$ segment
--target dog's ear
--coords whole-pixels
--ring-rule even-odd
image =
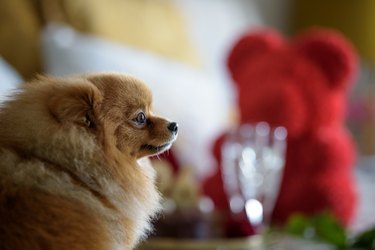
[[[97,87],[90,83],[74,83],[68,84],[60,85],[56,91],[49,100],[48,106],[51,113],[58,121],[62,123],[71,122],[80,125],[88,127],[93,128],[97,125],[97,118],[98,107],[100,104],[102,99],[102,95]]]

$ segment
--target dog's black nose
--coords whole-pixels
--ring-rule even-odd
[[[168,129],[173,133],[176,134],[178,130],[178,124],[176,122],[172,122],[168,125]]]

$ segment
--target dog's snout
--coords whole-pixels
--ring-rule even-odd
[[[178,130],[178,124],[175,122],[171,122],[170,124],[169,122],[168,128],[172,133],[176,134]]]

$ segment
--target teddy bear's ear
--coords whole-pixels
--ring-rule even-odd
[[[281,46],[284,42],[283,38],[278,34],[280,33],[270,29],[264,30],[252,31],[245,35],[236,43],[231,51],[230,51],[228,59],[228,65],[231,75],[235,79],[238,71],[242,70],[243,66],[249,61],[266,52]]]
[[[298,51],[302,53],[320,69],[328,80],[328,82],[332,88],[338,88],[343,89],[352,82],[357,69],[357,62],[356,53],[351,45],[342,35],[335,31],[326,29],[319,29],[315,28],[303,33],[294,40],[294,44]]]

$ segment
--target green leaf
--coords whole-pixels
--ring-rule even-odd
[[[303,215],[299,214],[295,214],[289,219],[286,225],[286,231],[291,234],[304,237],[304,234],[305,230],[311,226],[311,224],[308,218]]]
[[[347,236],[346,232],[344,228],[334,217],[327,213],[322,213],[313,218],[313,223],[318,239],[332,244],[339,248],[343,248],[347,247]]]
[[[362,233],[355,237],[353,242],[351,246],[354,248],[364,249],[369,250],[374,250],[375,248],[375,227]]]
[[[348,245],[347,235],[345,230],[337,220],[332,216],[328,213],[323,213],[317,215],[313,217],[308,217],[304,215],[298,214],[291,217],[287,223],[286,227],[286,231],[291,234],[299,236],[307,239],[319,241],[331,244],[340,249],[345,249]]]

